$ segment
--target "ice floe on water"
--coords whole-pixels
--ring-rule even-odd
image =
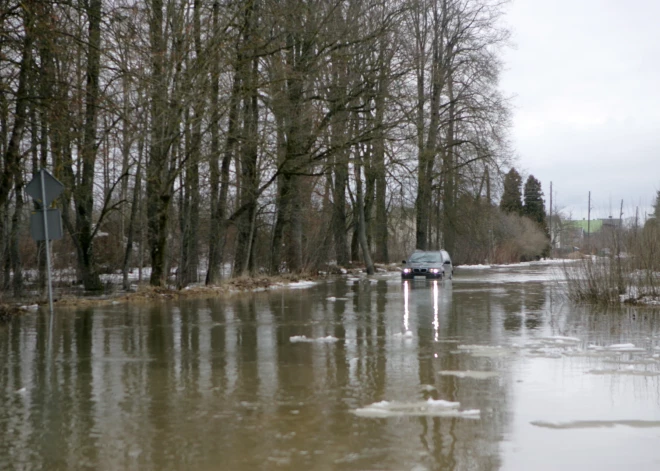
[[[313,281],[300,281],[296,282],[292,282],[285,285],[285,286],[289,288],[294,289],[308,288],[316,285],[319,282]]]
[[[396,401],[381,401],[350,411],[354,414],[361,417],[374,418],[403,417],[419,417],[423,416],[434,417],[448,417],[472,419],[480,419],[480,410],[460,410],[460,403],[442,400],[429,399],[425,401],[404,402]]]
[[[309,338],[304,335],[298,336],[293,336],[289,339],[291,343],[333,343],[338,341],[339,339],[330,335],[325,337],[313,338]]]
[[[660,428],[660,421],[632,420],[584,420],[580,421],[559,422],[539,421],[532,421],[531,424],[538,427],[554,429],[577,429],[600,428],[609,428],[617,426],[625,426],[635,428]]]
[[[506,357],[518,353],[519,349],[518,347],[483,345],[457,345],[458,353],[468,353],[473,356],[478,357]]]
[[[630,365],[625,368],[621,369],[594,369],[586,371],[588,374],[603,375],[619,375],[640,376],[651,377],[656,376],[660,376],[660,372],[652,371],[645,369],[634,368],[634,365]]]
[[[460,378],[486,379],[499,376],[498,372],[484,371],[475,371],[467,370],[463,371],[461,370],[455,371],[445,370],[443,371],[439,371],[439,374],[445,376],[454,376]]]
[[[414,337],[414,335],[412,331],[411,330],[407,330],[407,331],[399,333],[396,333],[392,336],[395,338],[403,338],[410,339]]]
[[[558,343],[559,344],[566,343],[573,344],[577,344],[581,342],[581,339],[576,337],[563,336],[557,335],[558,336],[541,337],[539,340],[546,342]]]
[[[606,347],[607,350],[621,352],[643,352],[647,350],[643,348],[636,347],[635,344],[629,343],[622,343],[620,344],[614,344]]]

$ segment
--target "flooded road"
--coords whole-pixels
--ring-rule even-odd
[[[57,312],[50,338],[47,314],[29,314],[0,327],[0,469],[5,470],[467,470],[660,470],[660,313],[648,310],[614,311],[572,307],[561,298],[556,269],[543,264],[514,268],[456,269],[454,281],[401,281],[397,274],[339,279],[304,289],[285,289],[219,299],[108,306]]]

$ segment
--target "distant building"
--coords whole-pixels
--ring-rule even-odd
[[[609,217],[610,218],[600,218],[589,221],[585,219],[564,221],[562,225],[556,246],[561,252],[586,251],[599,251],[609,246],[615,230],[621,227],[622,223],[621,219]]]

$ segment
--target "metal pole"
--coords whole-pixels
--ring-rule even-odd
[[[588,210],[587,231],[587,248],[590,254],[590,225],[591,199],[591,193],[589,190],[588,205]]]
[[[49,242],[47,215],[46,198],[44,172],[43,168],[40,172],[42,195],[42,199],[41,203],[42,207],[46,251],[47,271],[48,289],[49,307],[49,311],[52,316],[53,312],[52,284],[51,271],[51,266]]]
[[[553,200],[552,195],[553,189],[552,180],[550,183],[550,206],[549,225],[549,231],[551,248],[550,251],[550,256],[552,259],[552,252],[554,248],[553,227]]]

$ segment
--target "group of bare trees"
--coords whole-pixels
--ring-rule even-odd
[[[122,270],[125,285],[132,267],[151,266],[151,285],[163,285],[174,271],[179,287],[199,281],[218,283],[230,262],[234,276],[259,272],[298,272],[319,268],[334,260],[339,266],[360,260],[373,272],[373,265],[416,248],[445,248],[452,251],[461,232],[460,200],[491,205],[491,188],[499,187],[501,166],[507,162],[508,105],[498,89],[499,53],[508,36],[501,23],[502,1],[493,0],[4,0],[0,9],[0,243],[2,286],[22,290],[25,270],[43,266],[41,250],[28,239],[24,185],[39,168],[48,168],[67,188],[56,204],[62,211],[67,238],[55,244],[55,260],[75,262],[76,274],[86,289],[99,289],[101,270]]]

